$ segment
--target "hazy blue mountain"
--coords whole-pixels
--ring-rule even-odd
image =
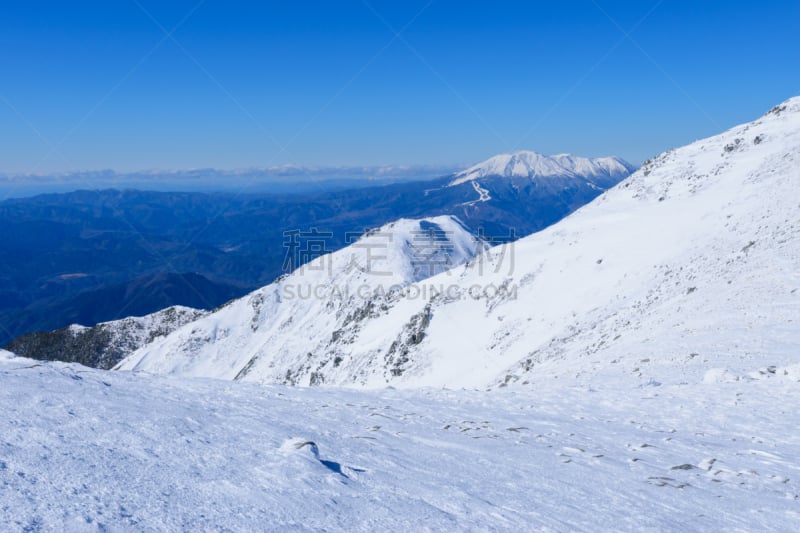
[[[256,194],[302,194],[370,187],[395,183],[425,180],[435,176],[450,174],[459,170],[454,166],[406,165],[325,167],[293,165],[292,164],[259,168],[249,168],[234,170],[224,170],[209,168],[170,171],[158,170],[131,172],[116,172],[112,170],[87,171],[45,175],[0,175],[0,198],[33,196],[41,194],[64,193],[80,189],[128,189],[170,192],[226,192]]]

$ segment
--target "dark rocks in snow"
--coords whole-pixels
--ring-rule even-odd
[[[775,115],[780,116],[780,114],[786,110],[788,106],[785,104],[781,104],[775,106],[767,112],[767,115]]]
[[[727,144],[724,146],[724,150],[726,153],[730,153],[738,150],[742,148],[742,140],[741,138],[737,138],[731,143]]]
[[[424,338],[431,319],[431,307],[429,303],[422,312],[412,316],[408,323],[404,327],[397,339],[393,342],[386,354],[385,359],[387,367],[391,376],[396,377],[401,376],[405,370],[406,365],[410,362],[409,353],[411,347],[420,344]]]

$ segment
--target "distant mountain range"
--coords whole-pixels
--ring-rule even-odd
[[[58,329],[75,322],[87,325],[155,312],[173,304],[210,309],[269,283],[287,271],[287,231],[307,232],[312,229],[325,233],[323,253],[335,251],[352,242],[355,235],[401,218],[421,218],[451,215],[490,242],[514,239],[552,225],[626,177],[634,168],[615,158],[592,160],[570,156],[544,157],[529,151],[492,158],[468,170],[434,179],[301,194],[244,194],[100,190],[44,195],[0,202],[0,224],[5,229],[0,248],[0,346],[25,333]],[[514,161],[509,175],[497,162],[503,160]]]
[[[429,165],[341,166],[307,166],[287,164],[278,166],[229,170],[206,168],[186,170],[154,170],[134,172],[119,172],[105,170],[36,175],[0,175],[0,198],[25,197],[41,194],[72,192],[77,189],[130,189],[169,192],[221,192],[253,194],[302,194],[369,187],[394,183],[425,180],[454,173],[460,169],[456,166]]]

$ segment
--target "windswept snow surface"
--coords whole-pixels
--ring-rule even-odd
[[[591,382],[579,378],[557,380],[533,390],[519,388],[482,392],[434,390],[364,392],[342,389],[285,387],[92,370],[82,366],[0,357],[0,519],[3,531],[116,531],[129,530],[324,531],[719,530],[800,530],[800,415],[800,372],[779,367],[757,379],[643,387],[626,380]]]

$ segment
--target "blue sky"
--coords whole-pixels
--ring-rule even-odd
[[[636,163],[659,152],[752,119],[786,98],[800,93],[800,1],[729,1],[647,0],[627,2],[609,0],[549,2],[410,0],[405,1],[277,2],[119,0],[90,2],[3,2],[0,23],[0,173],[40,173],[111,168],[119,171],[208,167],[237,168],[288,163],[315,165],[434,164],[468,163],[514,149],[531,149],[546,153],[571,152],[586,156],[619,155]]]

